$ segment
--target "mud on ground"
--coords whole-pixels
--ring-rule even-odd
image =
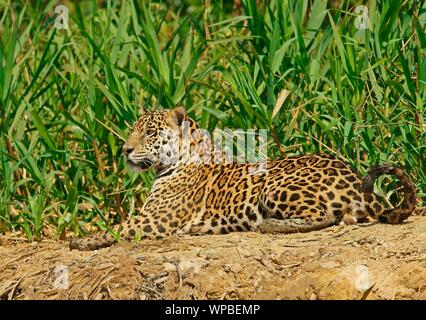
[[[47,241],[29,243],[22,240],[0,237],[0,299],[426,299],[426,216],[414,216],[402,225],[387,225],[374,222],[355,226],[336,226],[319,231],[304,234],[270,235],[251,232],[216,236],[188,236],[158,241],[143,241],[137,244],[125,243],[92,252],[69,251],[67,242]]]

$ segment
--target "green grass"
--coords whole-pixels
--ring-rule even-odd
[[[65,236],[67,232],[84,233],[95,228],[106,229],[126,214],[134,215],[143,202],[154,178],[153,172],[139,175],[127,171],[121,157],[121,146],[142,106],[148,109],[167,108],[182,104],[204,128],[266,128],[270,131],[269,156],[322,152],[334,153],[346,159],[363,174],[374,164],[393,163],[406,169],[415,181],[421,202],[426,205],[426,3],[414,0],[342,1],[334,8],[325,0],[242,1],[239,6],[229,1],[188,1],[176,7],[173,1],[156,2],[140,1],[97,1],[65,2],[70,12],[69,30],[58,30],[53,26],[55,1],[0,1],[0,233],[21,232],[29,239]],[[358,30],[355,26],[355,6],[364,3],[369,9],[371,30]]]

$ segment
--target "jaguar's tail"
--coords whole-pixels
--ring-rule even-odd
[[[115,238],[109,233],[98,233],[86,238],[76,238],[71,240],[68,247],[72,250],[75,249],[83,251],[89,251],[111,246],[116,243]]]
[[[400,223],[409,217],[414,211],[416,204],[416,190],[412,181],[410,178],[402,169],[384,165],[372,168],[368,174],[363,180],[360,191],[366,194],[370,194],[373,192],[374,182],[380,175],[387,174],[395,175],[400,181],[403,187],[404,196],[403,200],[399,206],[391,209],[385,209],[378,213],[376,218],[380,221],[386,223],[395,224]]]

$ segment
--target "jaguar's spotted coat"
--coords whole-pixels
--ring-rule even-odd
[[[341,222],[354,223],[370,216],[382,222],[392,224],[399,223],[406,219],[414,210],[416,197],[415,189],[410,179],[401,169],[385,166],[375,167],[363,180],[345,163],[326,155],[308,155],[267,161],[262,171],[256,164],[201,163],[178,157],[174,163],[166,165],[160,160],[160,153],[165,151],[170,156],[173,145],[182,145],[182,135],[180,128],[186,119],[189,123],[189,132],[194,132],[197,127],[196,123],[187,116],[183,108],[176,108],[170,111],[163,110],[152,112],[145,112],[137,122],[132,133],[123,148],[128,164],[138,170],[154,167],[157,172],[157,178],[139,216],[125,222],[116,229],[121,239],[128,240],[143,238],[157,239],[177,234],[225,234],[230,232],[254,230],[282,233],[304,232],[324,228]],[[382,174],[392,174],[399,178],[404,188],[404,200],[398,208],[384,209],[372,192],[375,179]],[[75,239],[70,242],[70,249],[91,250],[112,245],[116,241],[111,234],[105,233],[86,238]],[[194,151],[201,140],[193,135],[189,148]],[[203,148],[199,148],[199,153],[204,153]],[[163,129],[169,129],[166,135]]]

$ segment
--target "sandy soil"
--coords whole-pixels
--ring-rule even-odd
[[[281,235],[268,235],[251,232],[225,235],[171,238],[163,241],[145,241],[135,244],[125,243],[92,252],[69,251],[67,242],[47,241],[32,243],[0,236],[0,299],[426,299],[426,216],[413,216],[403,225],[389,225],[370,223],[354,226],[336,226],[320,231],[303,234]]]

